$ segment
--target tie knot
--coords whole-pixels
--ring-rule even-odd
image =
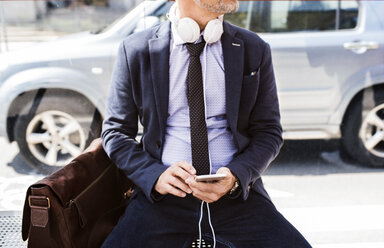
[[[191,43],[187,43],[186,46],[188,51],[190,55],[190,56],[195,57],[199,57],[204,48],[205,44],[205,43],[204,39],[202,42],[195,44]]]

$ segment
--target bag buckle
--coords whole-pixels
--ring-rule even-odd
[[[43,196],[35,196],[31,195],[28,197],[29,207],[33,208],[31,207],[40,207],[50,209],[50,205],[51,206],[49,197]],[[47,204],[47,206],[33,205],[32,204],[31,199],[34,200],[36,200],[40,202],[42,200],[46,200]]]

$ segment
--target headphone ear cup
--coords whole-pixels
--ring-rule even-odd
[[[196,21],[188,17],[184,17],[178,21],[177,27],[177,31],[182,40],[188,43],[192,43],[198,40],[198,39],[200,35],[200,30],[199,26]]]
[[[179,19],[177,17],[176,12],[177,8],[177,4],[173,4],[170,9],[168,13],[167,12],[167,17],[170,21],[176,25],[178,24]]]
[[[221,36],[223,33],[223,25],[221,20],[219,19],[214,19],[210,21],[209,21],[206,27],[205,26],[204,36],[204,40],[208,43],[213,43],[217,41],[221,38]]]

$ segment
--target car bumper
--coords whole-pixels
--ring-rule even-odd
[[[283,124],[284,131],[283,136],[284,140],[298,140],[321,139],[337,139],[341,138],[340,127],[339,125],[322,125],[300,126],[284,126]]]

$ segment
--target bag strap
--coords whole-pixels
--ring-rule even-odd
[[[51,203],[49,197],[41,195],[31,195],[32,188],[36,186],[35,184],[28,188],[25,200],[23,212],[22,227],[22,237],[24,241],[28,239],[31,227],[37,227],[33,230],[39,230],[45,232],[41,234],[49,235],[49,212],[51,207]]]
[[[31,213],[30,220],[33,227],[36,227],[48,229],[47,226],[49,222],[49,211],[51,206],[50,203],[50,198],[46,196],[40,196],[30,195],[28,198],[28,203],[31,210]]]
[[[30,208],[30,215],[31,235],[28,243],[29,247],[38,247],[42,244],[40,238],[50,237],[50,228],[49,213],[51,206],[49,197],[45,196],[40,196],[30,195],[28,198],[28,204]],[[30,238],[35,237],[34,239]]]

